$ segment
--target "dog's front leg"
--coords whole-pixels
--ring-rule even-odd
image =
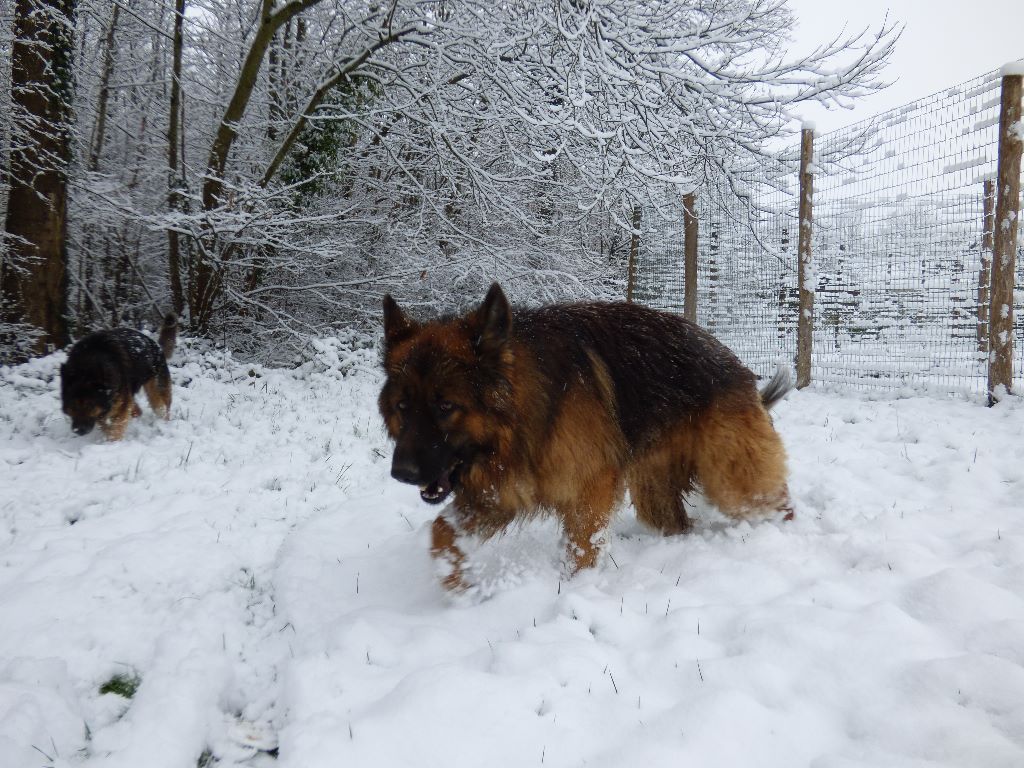
[[[431,554],[434,559],[444,562],[449,569],[442,581],[443,586],[450,591],[464,591],[468,586],[463,578],[463,567],[465,560],[465,555],[457,544],[457,539],[460,532],[448,516],[441,514],[433,522],[431,534]]]
[[[459,545],[459,538],[467,536],[474,536],[487,539],[505,529],[515,517],[515,511],[490,507],[462,509],[453,504],[436,518],[432,526],[431,537],[431,553],[434,559],[444,563],[445,569],[442,583],[447,590],[460,592],[465,590],[471,585],[464,579],[466,555]]]
[[[134,403],[134,399],[130,397],[126,398],[120,397],[115,400],[113,407],[104,421],[100,422],[100,427],[109,441],[120,441],[123,437],[127,426],[132,416],[132,407]]]
[[[609,524],[614,506],[621,497],[622,487],[618,473],[609,469],[580,488],[576,502],[559,510],[567,540],[567,562],[571,575],[582,569],[594,567],[601,550],[606,543],[606,530]]]
[[[604,534],[609,520],[609,515],[595,514],[593,510],[575,510],[563,519],[567,541],[566,550],[569,573],[571,576],[582,569],[594,567],[600,552],[606,543]]]

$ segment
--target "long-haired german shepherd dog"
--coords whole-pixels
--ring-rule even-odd
[[[560,517],[568,542],[568,566],[572,572],[594,564],[613,510],[628,486],[639,520],[669,535],[690,530],[683,497],[697,486],[724,513],[737,519],[775,511],[791,517],[784,449],[767,410],[790,390],[789,375],[782,369],[760,393],[753,373],[707,331],[678,316],[626,303],[581,303],[512,310],[500,287],[495,283],[475,312],[421,323],[407,317],[390,295],[384,298],[386,380],[378,404],[395,447],[391,475],[399,481],[419,485],[422,500],[437,505],[453,494],[454,503],[432,523],[432,554],[451,565],[444,582],[449,589],[465,588],[460,534],[491,536],[519,517],[548,510]]]
[[[108,440],[121,440],[130,418],[142,414],[134,396],[143,387],[149,403],[154,411],[168,419],[172,397],[170,374],[166,363],[173,353],[177,337],[177,321],[174,314],[168,314],[163,320],[158,343],[138,331],[126,328],[120,328],[92,333],[74,344],[60,370],[62,409],[71,419],[73,431],[79,435],[87,435],[98,423]]]

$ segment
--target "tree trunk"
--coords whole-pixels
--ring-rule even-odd
[[[116,34],[121,6],[114,4],[104,41],[100,79],[95,121],[89,143],[89,153],[86,168],[91,174],[99,171],[101,157],[105,143],[111,79],[114,71]],[[93,327],[97,311],[103,312],[102,305],[93,305],[91,295],[93,288],[93,263],[97,250],[95,246],[95,231],[93,226],[86,226],[78,258],[77,295],[75,314],[75,325],[79,330]]]
[[[103,61],[97,109],[97,116],[92,138],[88,166],[89,171],[94,172],[98,171],[100,158],[105,141],[108,106],[110,90],[110,81],[114,70],[115,35],[119,17],[120,5],[114,5],[104,45]]]
[[[11,78],[15,133],[10,158],[11,175],[5,229],[10,239],[8,256],[0,267],[0,321],[11,360],[25,360],[31,353],[40,354],[68,344],[66,249],[67,168],[70,157],[69,115],[72,91],[73,20],[75,0],[16,0]]]
[[[172,213],[181,210],[181,182],[178,168],[179,164],[178,149],[182,113],[180,80],[182,67],[183,35],[183,21],[185,13],[185,0],[175,0],[175,7],[173,33],[172,73],[170,99],[170,111],[168,133],[168,179],[169,187],[168,206]],[[168,269],[173,311],[180,316],[184,309],[184,294],[181,279],[180,246],[179,232],[168,228]]]

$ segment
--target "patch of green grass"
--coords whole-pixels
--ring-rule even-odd
[[[133,672],[129,674],[117,674],[112,677],[101,685],[99,689],[100,694],[112,693],[127,699],[132,699],[136,693],[141,682],[141,677],[136,673]]]

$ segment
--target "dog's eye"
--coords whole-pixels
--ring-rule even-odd
[[[443,400],[438,403],[438,408],[441,413],[445,414],[450,413],[456,408],[455,404],[447,400]]]
[[[407,410],[408,406],[408,402],[405,400],[401,400],[396,403],[396,407],[399,411],[403,411]]]

